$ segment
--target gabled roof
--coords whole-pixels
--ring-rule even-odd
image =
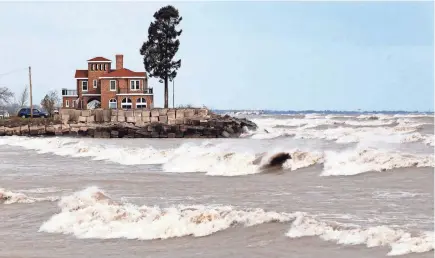
[[[107,61],[111,62],[112,61],[108,59],[103,57],[95,57],[86,61],[89,61],[87,62],[94,61],[92,62],[99,61],[103,61],[107,62]]]
[[[88,76],[88,70],[76,70],[75,74],[75,78],[87,78]]]
[[[146,73],[144,72],[135,72],[125,68],[121,69],[120,69],[112,71],[108,73],[106,73],[100,76],[100,78],[111,77],[109,78],[116,77],[146,77]]]

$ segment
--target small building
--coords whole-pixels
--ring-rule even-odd
[[[76,70],[75,75],[76,85],[76,89],[62,89],[62,106],[65,110],[69,108],[76,109],[90,109],[98,107],[105,109],[125,109],[148,108],[153,107],[153,89],[148,87],[148,79],[145,72],[135,72],[123,67],[123,55],[116,55],[116,69],[112,69],[112,61],[103,57],[97,57],[87,60],[87,70]]]

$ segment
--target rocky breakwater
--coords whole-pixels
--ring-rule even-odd
[[[61,135],[90,137],[99,138],[236,138],[248,130],[256,130],[258,126],[249,120],[214,114],[207,109],[196,109],[192,108],[184,109],[156,109],[147,110],[74,110],[70,109],[61,111],[59,116],[51,120],[36,119],[28,120],[19,120],[19,126],[17,122],[0,124],[0,136],[5,135],[52,135],[61,136]]]

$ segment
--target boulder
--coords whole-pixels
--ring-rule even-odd
[[[183,109],[178,109],[174,112],[176,112],[176,119],[182,119],[184,118],[184,114],[185,110]]]
[[[192,118],[194,115],[194,110],[192,109],[186,109],[184,112],[184,117],[187,118]]]
[[[103,110],[102,114],[103,116],[103,122],[108,122],[112,121],[111,118],[111,110]]]
[[[159,116],[159,122],[163,123],[167,123],[168,119],[168,117],[164,115],[160,115],[162,116]]]
[[[91,110],[82,110],[81,112],[81,116],[86,117],[87,117],[91,116],[92,112],[91,114]]]
[[[176,117],[176,114],[175,110],[171,110],[167,112],[167,115],[168,119],[174,119],[175,121]]]
[[[83,116],[79,116],[78,121],[79,122],[83,122],[84,124],[87,120],[87,117]]]
[[[221,135],[226,138],[229,138],[230,136],[230,134],[228,133],[229,132],[223,131]]]
[[[92,116],[88,116],[86,119],[86,122],[89,123],[94,123],[95,121],[95,116],[94,115],[90,115]]]
[[[151,109],[151,117],[158,117],[159,115],[159,111],[157,109],[153,109],[152,111]]]
[[[129,110],[127,111],[125,111],[125,117],[133,117],[134,115],[133,111]]]
[[[160,109],[158,109],[159,115],[159,116],[163,116],[167,115],[168,109],[164,108]]]
[[[95,120],[95,122],[100,123],[104,122],[103,115],[103,110],[99,109],[100,110],[94,110],[95,116],[94,114]]]
[[[142,111],[142,117],[150,117],[151,113],[150,115],[150,111]]]
[[[61,117],[62,123],[67,124],[68,124],[68,123],[70,120],[70,115],[61,115]]]

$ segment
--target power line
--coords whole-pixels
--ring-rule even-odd
[[[3,76],[14,73],[20,71],[29,69],[27,67],[25,68],[21,68],[10,71],[2,74],[0,74],[0,77]]]

